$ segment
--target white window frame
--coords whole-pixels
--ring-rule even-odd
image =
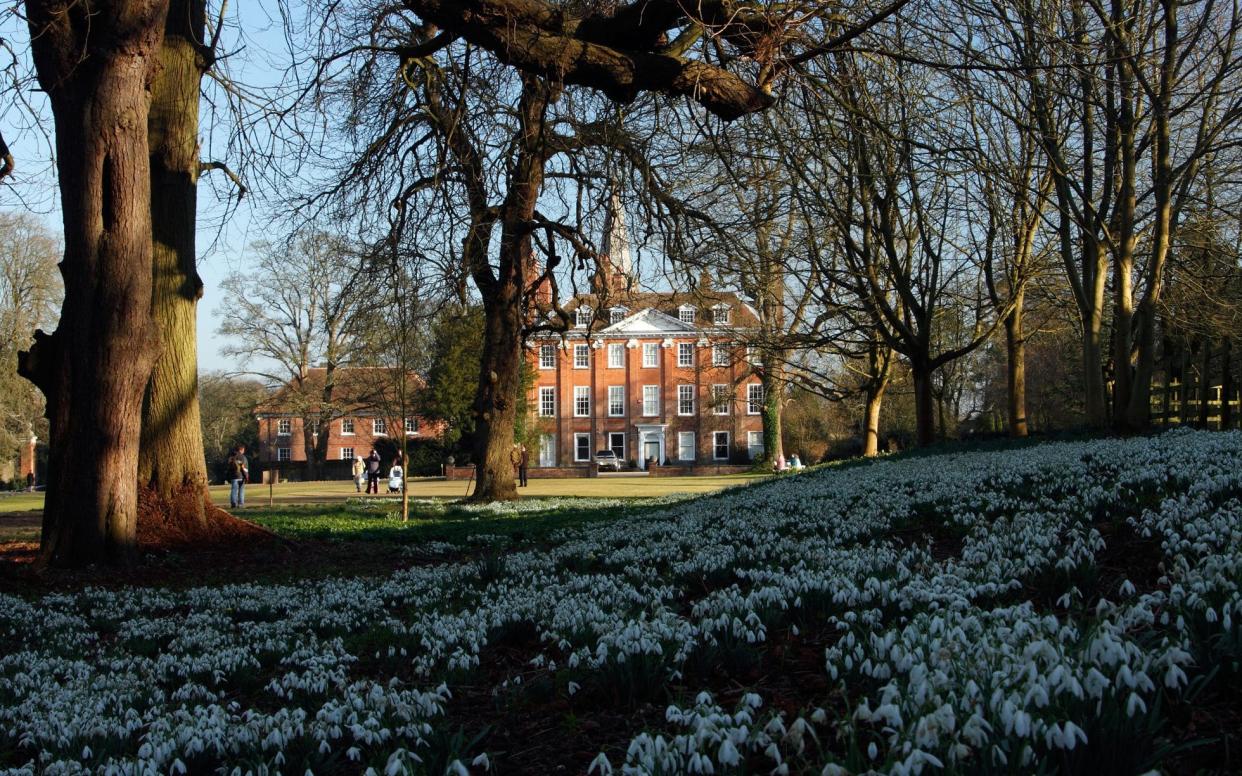
[[[607,436],[608,442],[608,449],[613,451],[617,455],[618,459],[624,462],[626,458],[625,454],[626,450],[626,432],[609,432]],[[620,452],[618,452],[618,447],[615,443],[616,438],[620,438]]]
[[[761,414],[764,402],[763,391],[763,387],[761,383],[749,383],[747,386],[747,415],[757,415]]]
[[[749,460],[753,462],[764,453],[763,431],[749,431],[747,434],[747,452]],[[755,451],[757,447],[757,454]]]
[[[277,462],[292,462],[292,447],[277,447]]]
[[[539,403],[538,406],[538,415],[541,417],[556,417],[556,390],[554,386],[540,386],[538,394]]]
[[[623,343],[611,343],[607,345],[608,355],[608,368],[624,368],[625,364],[625,348]]]
[[[759,365],[761,362],[757,347],[748,345],[745,349],[745,358],[747,363],[751,365]]]
[[[544,370],[549,369],[554,369],[556,366],[556,346],[553,344],[544,344],[540,346],[539,357],[539,368]]]
[[[590,386],[574,386],[573,400],[573,417],[590,417],[591,413],[591,399]]]
[[[694,431],[683,431],[678,433],[678,460],[684,462],[695,462],[697,459],[696,436]],[[688,448],[690,455],[688,458],[684,455]]]
[[[575,344],[574,347],[573,365],[574,369],[588,369],[590,365],[590,349],[589,345],[583,344]]]
[[[591,461],[591,434],[588,432],[579,432],[574,434],[574,461],[577,463]],[[585,458],[580,455],[583,445],[584,439],[586,443],[585,447],[586,451]]]
[[[720,304],[712,308],[712,321],[714,326],[727,326],[731,325],[731,309],[728,305]]]
[[[650,342],[646,342],[642,344],[642,364],[643,368],[655,368],[659,366],[659,343]]]
[[[419,434],[419,422],[417,417],[408,417],[404,419],[404,430],[407,435],[415,435]]]
[[[728,384],[714,384],[712,387],[712,414],[717,415],[726,416],[730,414],[731,396]]]
[[[678,399],[677,412],[678,416],[693,416],[695,413],[695,385],[683,384],[677,387],[677,395]]]
[[[712,367],[727,367],[730,363],[730,359],[728,351],[726,347],[722,345],[712,345],[711,350]]]
[[[682,342],[677,344],[677,363],[678,367],[694,367],[694,343],[686,342]]]
[[[586,328],[591,321],[593,310],[588,306],[583,305],[578,307],[575,311],[575,328]]]
[[[625,417],[625,385],[612,385],[608,387],[608,406],[607,413],[609,417]]]
[[[713,446],[712,453],[714,461],[728,461],[731,451],[731,439],[730,432],[726,431],[715,431],[713,434]],[[724,446],[726,453],[724,456],[719,456],[720,442],[722,435],[724,440]]]
[[[372,435],[375,436],[387,436],[387,422],[385,418],[373,418],[372,425],[373,430]]]
[[[341,418],[341,436],[350,436],[355,435],[355,420],[352,418]]]
[[[696,322],[696,308],[689,305],[684,305],[678,308],[678,317],[680,322],[690,325],[694,325]]]
[[[277,436],[291,436],[292,432],[292,418],[277,418],[276,430]]]
[[[645,417],[652,417],[660,415],[659,409],[660,401],[659,391],[660,385],[644,385],[642,396],[643,401],[642,414]]]
[[[623,320],[626,316],[627,310],[625,307],[612,307],[609,312],[609,324],[612,325],[616,324]]]
[[[340,460],[353,460],[355,456],[355,447],[342,447],[340,450]]]

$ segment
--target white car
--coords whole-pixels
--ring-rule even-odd
[[[612,450],[600,450],[595,455],[595,462],[601,471],[607,470],[618,471],[622,470],[622,462]]]

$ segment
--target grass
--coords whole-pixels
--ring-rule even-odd
[[[731,486],[762,480],[764,475],[744,474],[728,476],[540,479],[531,479],[529,487],[518,490],[521,497],[583,497],[606,498],[656,497],[677,493],[711,493]],[[281,482],[270,489],[272,505],[331,503],[359,496],[352,482],[348,481]],[[437,478],[412,478],[409,482],[411,498],[433,498],[460,499],[467,495],[471,484],[467,481],[450,481]],[[43,510],[43,497],[41,493],[0,494],[0,514]],[[267,505],[269,498],[269,485],[251,484],[245,489],[249,506]],[[214,504],[228,506],[229,490],[228,485],[212,485],[210,491]],[[384,477],[380,486],[385,489],[387,481]]]
[[[444,542],[463,546],[473,537],[488,537],[495,543],[541,542],[553,531],[650,512],[668,506],[667,500],[635,498],[620,506],[601,506],[593,499],[583,499],[580,505],[564,498],[550,503],[546,507],[518,513],[494,514],[468,510],[454,503],[432,504],[424,502],[411,503],[409,523],[400,520],[400,503],[397,499],[345,504],[290,505],[244,511],[244,517],[285,536],[302,539],[376,541],[397,544],[422,544],[428,542]]]
[[[473,513],[450,506],[465,496],[470,482],[427,478],[410,479],[411,521],[405,525],[388,514],[400,510],[400,501],[392,495],[368,496],[357,493],[352,481],[286,482],[271,487],[255,484],[247,486],[248,508],[239,514],[291,538],[380,540],[407,543],[431,540],[461,542],[468,534],[481,533],[520,538],[540,536],[551,530],[611,518],[627,512],[654,508],[653,499],[674,494],[708,494],[733,486],[761,481],[764,476],[747,474],[730,476],[543,479],[531,479],[528,487],[519,489],[521,498],[592,499],[604,498],[634,500],[631,508],[568,507],[563,504],[545,510],[525,511],[507,516]],[[44,493],[0,494],[0,542],[37,541]],[[228,507],[229,487],[217,485],[209,488],[214,503]],[[346,503],[350,500],[367,499],[375,503],[370,506]],[[432,499],[445,502],[434,506],[425,502]]]

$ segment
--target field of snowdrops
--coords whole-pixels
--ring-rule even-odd
[[[428,547],[419,563],[385,577],[331,578],[284,585],[237,584],[180,590],[95,588],[34,598],[0,596],[0,771],[7,773],[553,773],[959,773],[1130,773],[1237,768],[1227,753],[1236,728],[1242,608],[1242,434],[1177,431],[1147,439],[1048,444],[1005,452],[942,455],[807,473],[525,541],[483,536],[465,546]]]

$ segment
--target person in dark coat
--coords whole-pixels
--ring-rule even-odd
[[[525,445],[521,445],[518,470],[519,478],[519,486],[526,487],[528,483],[527,479],[529,459],[529,454]]]
[[[381,460],[377,450],[373,449],[366,459],[367,493],[371,493],[378,494],[378,485],[381,474]]]

